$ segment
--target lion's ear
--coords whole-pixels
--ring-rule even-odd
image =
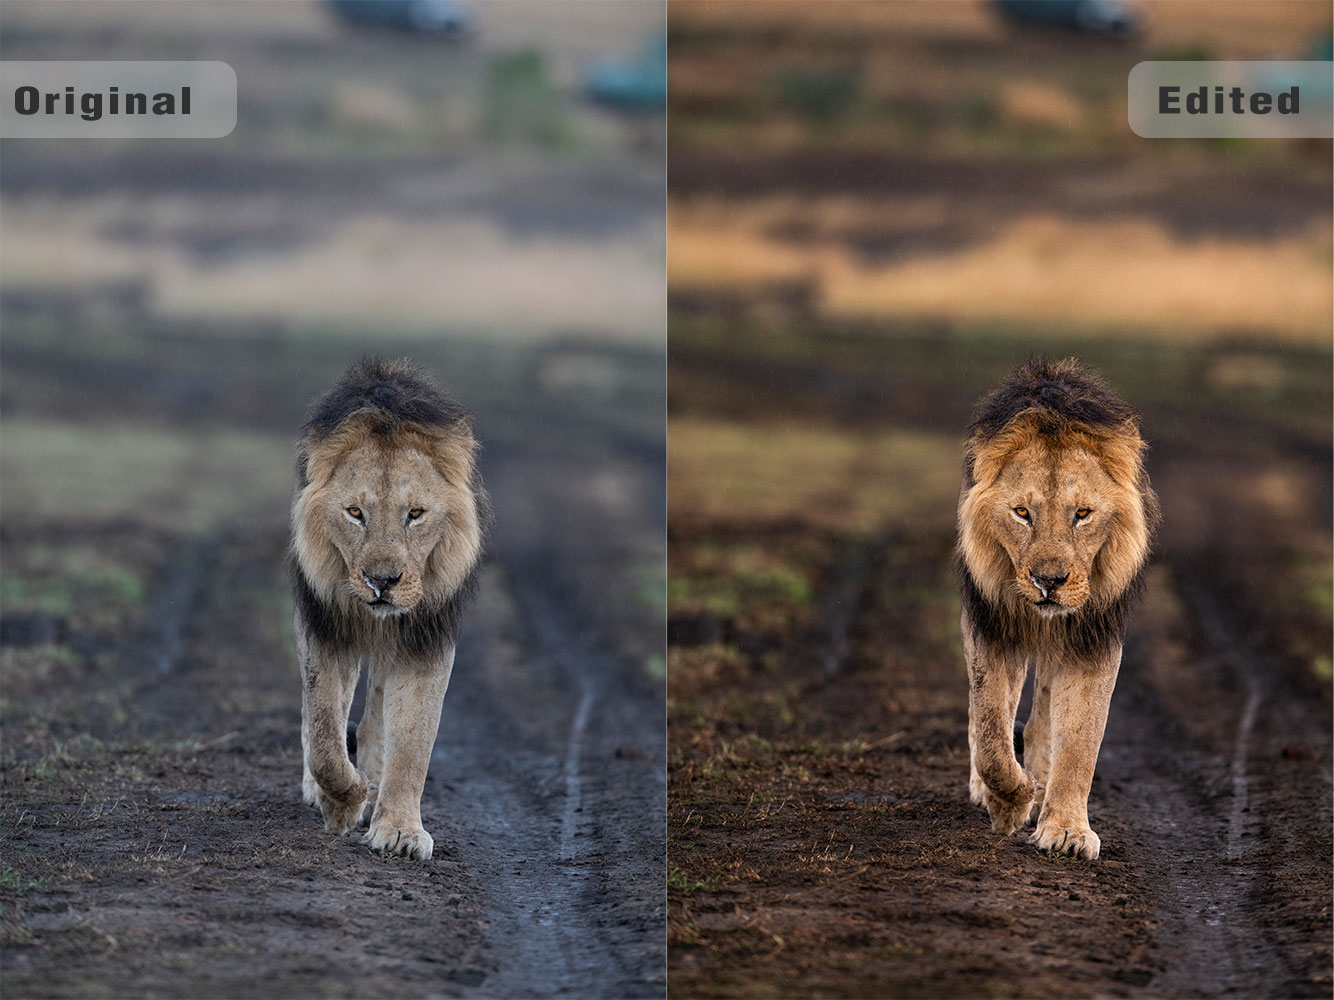
[[[448,483],[461,489],[469,489],[473,480],[475,463],[474,456],[478,446],[470,428],[466,423],[460,423],[434,438],[431,444],[430,455],[435,468]]]
[[[977,485],[989,486],[999,478],[1006,464],[1012,456],[1038,438],[1037,424],[1034,420],[1019,418],[1001,431],[984,439],[981,435],[976,435],[968,442],[967,449],[974,481]]]
[[[1104,438],[1099,445],[1104,469],[1117,485],[1132,491],[1136,490],[1143,476],[1142,459],[1146,446],[1139,433],[1138,428],[1133,421],[1127,421],[1117,432]]]
[[[301,449],[305,459],[305,471],[308,484],[322,485],[331,478],[348,453],[373,438],[370,422],[364,417],[354,417],[349,419],[332,432],[321,436],[311,433],[302,441]]]

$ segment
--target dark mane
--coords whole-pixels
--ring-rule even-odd
[[[1038,415],[1043,433],[1057,434],[1071,424],[1082,424],[1092,429],[1114,429],[1132,421],[1138,427],[1139,415],[1092,371],[1072,357],[1056,361],[1041,357],[1034,357],[1014,371],[1001,385],[981,399],[974,411],[968,429],[968,437],[983,441],[992,437],[1022,413]]]
[[[313,401],[302,426],[296,473],[298,489],[307,486],[307,445],[325,438],[347,419],[358,414],[370,414],[372,433],[386,436],[407,423],[426,428],[445,428],[461,424],[471,426],[471,414],[444,390],[423,370],[404,357],[389,361],[378,358],[366,357],[350,367],[336,383]],[[482,491],[478,498],[484,515],[490,516],[485,495]]]
[[[442,428],[470,421],[469,413],[434,382],[430,376],[407,359],[385,360],[367,357],[352,366],[333,386],[314,401],[302,427],[302,436],[319,441],[351,416],[362,412],[373,416],[372,431],[377,434],[390,434],[402,424],[411,423],[427,428]]]
[[[1129,586],[1108,605],[1096,606],[1087,604],[1071,614],[1044,620],[1027,610],[989,601],[968,570],[962,558],[957,557],[956,564],[963,606],[974,637],[981,643],[1006,652],[1027,648],[1045,646],[1042,633],[1046,633],[1053,648],[1073,657],[1084,659],[1106,652],[1122,643],[1129,625],[1130,614],[1142,595],[1145,585],[1145,568],[1141,567]]]
[[[357,648],[366,641],[366,631],[376,629],[391,636],[402,653],[414,656],[436,655],[456,642],[463,612],[476,594],[478,569],[475,565],[458,590],[441,601],[419,605],[406,614],[372,623],[355,619],[318,596],[292,554],[287,562],[295,602],[303,624],[315,641],[328,648],[339,651]]]

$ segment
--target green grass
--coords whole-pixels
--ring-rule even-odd
[[[8,867],[0,871],[0,889],[22,894],[33,891],[41,891],[46,887],[42,879],[35,879],[20,873],[14,869]]]
[[[148,424],[84,425],[46,419],[15,417],[7,420],[0,455],[5,470],[0,499],[10,521],[63,519],[105,521],[131,518],[147,526],[194,532],[251,520],[257,508],[268,512],[284,510],[289,497],[293,456],[291,441],[280,436],[233,430],[197,429],[178,431]],[[138,595],[138,583],[124,574],[101,581]]]
[[[146,593],[141,571],[125,564],[121,557],[101,546],[78,542],[63,546],[40,543],[28,546],[10,560],[10,572],[0,579],[0,603],[7,613],[40,613],[64,617],[72,616],[90,606],[109,604],[119,609],[135,609],[142,605]]]
[[[667,881],[667,890],[687,894],[703,891],[714,891],[717,887],[713,880],[692,878],[681,869],[675,866],[670,866]]]

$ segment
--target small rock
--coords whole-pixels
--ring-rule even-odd
[[[1318,754],[1309,748],[1297,745],[1287,745],[1282,750],[1281,755],[1283,759],[1291,760],[1310,761],[1314,761],[1318,759]]]
[[[1068,893],[1068,899],[1077,901],[1083,898],[1081,894],[1074,890],[1070,890]]]
[[[7,616],[0,620],[0,645],[20,647],[58,643],[63,627],[63,621],[53,616],[40,613]]]
[[[414,894],[407,890],[403,890],[401,894],[401,898],[405,900],[411,900],[415,899]]]
[[[715,644],[723,641],[725,634],[725,623],[720,617],[703,614],[688,616],[673,616],[667,620],[667,644],[678,646],[695,646]]]

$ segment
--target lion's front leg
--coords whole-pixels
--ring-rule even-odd
[[[347,750],[347,723],[359,670],[356,658],[311,647],[302,650],[303,698],[302,704],[303,794],[312,794],[320,807],[328,832],[343,834],[360,823],[367,793],[367,782],[350,761]]]
[[[404,664],[396,668],[385,668],[383,679],[383,770],[370,826],[362,841],[374,850],[424,860],[432,857],[434,840],[421,823],[421,800],[454,656],[452,647],[441,659],[429,665]]]
[[[1063,669],[1053,668],[1050,679],[1051,771],[1036,828],[1029,841],[1041,849],[1074,855],[1087,860],[1097,859],[1100,852],[1100,839],[1088,823],[1087,803],[1119,665],[1121,653],[1119,646],[1107,661],[1094,665],[1076,663]]]
[[[965,619],[964,642],[970,681],[969,719],[971,760],[969,793],[980,798],[987,807],[995,832],[1011,834],[1025,823],[1037,787],[1033,777],[1019,765],[1014,752],[1014,724],[1027,664],[1022,658],[997,654],[976,644]]]

